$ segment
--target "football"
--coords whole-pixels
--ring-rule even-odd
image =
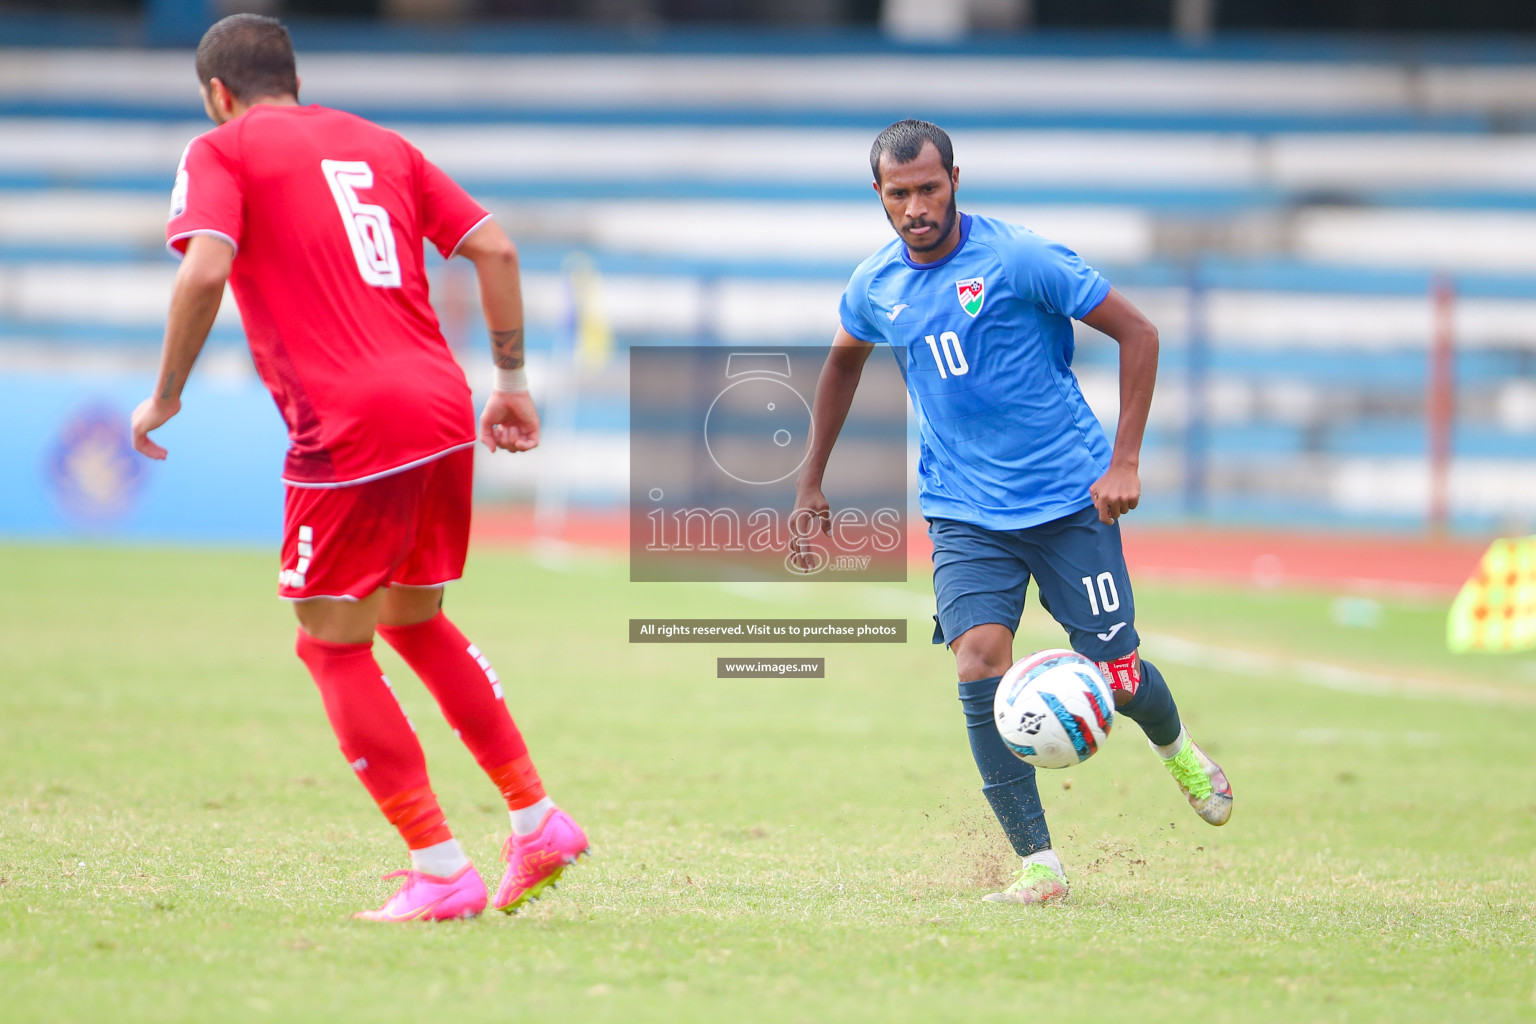
[[[1114,719],[1114,703],[1110,685],[1092,661],[1070,650],[1052,649],[1035,653],[1015,663],[1000,681],[994,704],[994,721],[1005,743],[1020,758],[1040,768],[1063,768],[1077,764],[1092,756],[1107,737]]]

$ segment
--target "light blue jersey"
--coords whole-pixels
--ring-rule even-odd
[[[953,519],[995,530],[1021,529],[1061,518],[1090,504],[1089,489],[1108,467],[1111,449],[1070,368],[1074,350],[1072,320],[1089,314],[1108,295],[1110,284],[1073,252],[1008,222],[962,214],[959,245],[947,258],[931,264],[913,263],[899,237],[864,261],[853,273],[840,305],[843,329],[861,341],[889,343],[901,364],[919,420],[921,451],[919,467],[921,509],[928,519]]]

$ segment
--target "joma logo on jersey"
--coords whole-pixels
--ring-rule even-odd
[[[974,278],[956,282],[959,303],[964,311],[971,317],[977,316],[983,305],[985,290],[985,283],[983,278]]]

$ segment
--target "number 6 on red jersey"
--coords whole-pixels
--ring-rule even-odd
[[[355,191],[372,187],[375,175],[366,161],[343,161],[324,159],[320,165],[341,215],[361,277],[367,284],[377,287],[401,287],[401,270],[396,255],[396,245],[388,211],[383,207],[362,202]]]

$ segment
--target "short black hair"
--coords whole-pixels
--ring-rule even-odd
[[[944,130],[930,122],[912,119],[905,119],[892,124],[879,133],[874,142],[870,154],[872,172],[876,181],[880,181],[880,163],[882,156],[888,153],[896,164],[905,164],[917,159],[926,143],[932,143],[939,153],[945,172],[950,173],[953,168],[953,149],[951,139]]]
[[[263,97],[297,96],[298,86],[294,49],[287,29],[276,18],[244,13],[225,17],[210,27],[203,36],[196,50],[195,64],[198,77],[204,88],[217,77],[237,100],[248,101]]]

